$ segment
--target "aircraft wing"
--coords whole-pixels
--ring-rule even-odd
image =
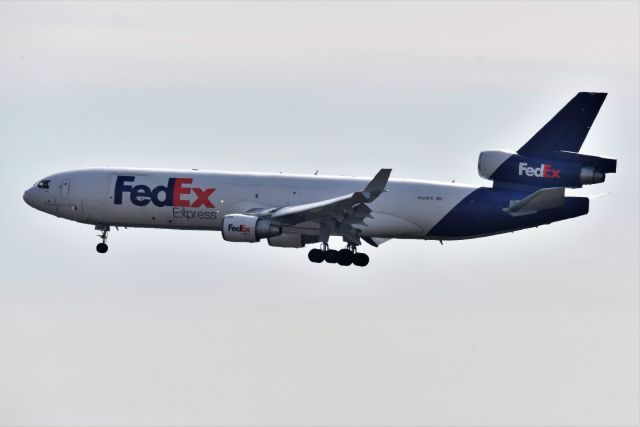
[[[386,186],[392,169],[381,169],[369,183],[364,190],[325,200],[311,203],[271,209],[262,212],[252,213],[261,216],[267,216],[285,225],[295,225],[303,222],[310,221],[320,224],[320,231],[321,237],[326,237],[330,234],[341,234],[350,241],[359,244],[359,230],[355,229],[353,225],[364,225],[364,219],[370,217],[371,210],[366,204],[372,202],[381,194],[386,191]]]
[[[565,187],[555,187],[551,188],[543,188],[531,194],[520,200],[512,201],[509,207],[502,210],[513,216],[519,216],[533,214],[537,213],[538,211],[560,207],[564,205],[565,195]]]

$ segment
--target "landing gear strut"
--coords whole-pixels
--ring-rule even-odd
[[[337,263],[342,266],[348,266],[352,264],[357,266],[364,267],[369,263],[369,258],[366,254],[356,252],[356,244],[349,243],[346,248],[339,251],[329,249],[327,243],[322,243],[321,249],[311,249],[309,252],[308,257],[311,262],[317,263],[321,263],[324,261],[330,264],[333,264]]]
[[[336,262],[332,253],[337,251],[332,251],[328,249],[328,244],[322,242],[321,249],[311,249],[309,252],[308,257],[311,262],[318,263],[325,261],[329,263]]]
[[[95,225],[95,229],[102,232],[98,236],[102,241],[101,243],[97,244],[96,249],[98,253],[106,253],[108,250],[108,246],[106,243],[108,235],[110,228],[109,226]]]

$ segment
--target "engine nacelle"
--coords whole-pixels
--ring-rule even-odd
[[[268,238],[268,245],[276,247],[299,248],[304,247],[303,236],[300,234],[287,233],[283,233],[278,236]]]
[[[481,177],[494,181],[530,185],[538,187],[567,187],[578,188],[585,184],[592,184],[604,182],[605,178],[605,172],[615,172],[615,160],[581,155],[576,153],[558,152],[552,153],[546,158],[534,158],[507,151],[484,151],[480,153],[478,164],[478,172]]]
[[[277,236],[282,233],[282,226],[279,224],[269,219],[259,218],[255,216],[239,214],[231,214],[224,217],[222,223],[222,233],[224,240],[235,242],[257,242],[261,239]]]
[[[275,247],[298,248],[303,248],[306,244],[317,243],[319,240],[319,236],[284,232],[284,233],[274,237],[270,237],[268,240],[268,245]]]

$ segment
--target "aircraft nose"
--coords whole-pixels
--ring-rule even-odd
[[[29,206],[33,207],[34,203],[33,196],[33,189],[31,188],[25,191],[23,195],[23,199]]]

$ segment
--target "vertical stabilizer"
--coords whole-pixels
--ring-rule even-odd
[[[607,95],[606,93],[600,93],[580,92],[522,147],[518,150],[518,154],[529,156],[538,156],[559,151],[565,151],[578,153]]]

